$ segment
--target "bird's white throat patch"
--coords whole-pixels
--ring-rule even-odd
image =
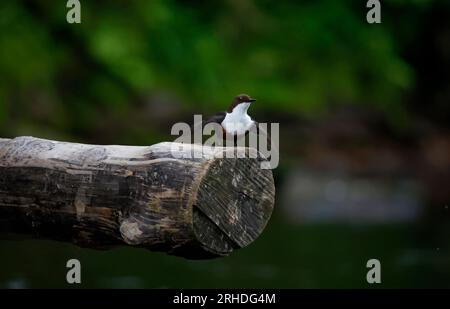
[[[235,107],[231,113],[227,113],[224,119],[221,124],[224,129],[225,129],[227,133],[239,136],[244,135],[252,126],[254,122],[251,118],[247,113],[250,103],[246,102],[240,104]]]

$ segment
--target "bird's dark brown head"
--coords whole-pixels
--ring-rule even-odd
[[[251,98],[249,95],[245,94],[240,94],[234,98],[227,112],[231,113],[236,106],[242,103],[251,103],[256,101],[256,99]]]

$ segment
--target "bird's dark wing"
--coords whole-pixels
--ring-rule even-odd
[[[224,119],[225,119],[226,113],[227,112],[221,112],[212,116],[207,119],[202,121],[203,122],[193,123],[191,126],[191,130],[193,133],[196,129],[200,129],[201,132],[203,132],[203,128],[209,123],[216,123],[221,124]],[[202,140],[206,139],[208,137],[203,136]]]
[[[194,123],[191,127],[191,129],[194,129],[198,127],[199,125],[203,129],[206,124],[211,123],[216,123],[221,124],[224,119],[225,119],[226,113],[227,112],[221,112],[212,116],[205,120],[204,120],[200,123]]]
[[[221,124],[225,118],[226,116],[226,112],[220,112],[216,114],[204,121],[203,122],[203,126],[209,123],[217,123]]]

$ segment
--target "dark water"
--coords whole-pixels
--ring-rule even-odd
[[[292,225],[275,216],[261,237],[248,247],[237,251],[229,257],[204,261],[191,261],[148,251],[144,249],[120,248],[104,251],[79,248],[70,244],[44,240],[27,240],[21,241],[1,240],[0,245],[1,258],[0,287],[13,288],[81,287],[86,288],[174,288],[180,287],[201,288],[205,287],[222,288],[362,288],[371,286],[366,282],[366,262],[372,258],[380,259],[382,283],[378,287],[450,287],[450,253],[448,244],[429,243],[424,236],[424,228],[416,224],[355,226],[318,224],[312,225]],[[66,261],[72,258],[80,259],[82,267],[82,284],[74,286],[66,283]]]

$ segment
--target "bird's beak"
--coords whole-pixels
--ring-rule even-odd
[[[255,99],[250,99],[249,102],[255,102],[257,100]]]

